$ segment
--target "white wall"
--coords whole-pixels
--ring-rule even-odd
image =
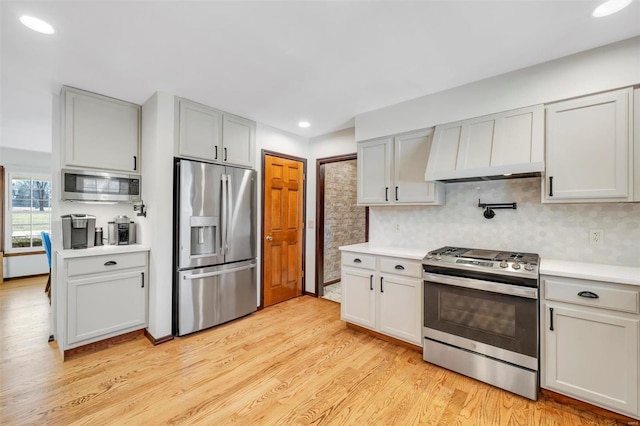
[[[142,107],[142,162],[141,166],[142,196],[147,212],[147,217],[136,217],[137,221],[140,225],[140,242],[151,247],[149,262],[149,321],[148,332],[157,339],[172,335],[172,289],[174,272],[173,257],[173,167],[175,120],[174,96],[163,92],[156,92]]]
[[[356,127],[356,140],[364,140],[387,135],[424,128],[459,120],[541,103],[546,103],[587,94],[640,83],[640,36],[630,39],[498,76],[358,115],[355,119]]]
[[[261,260],[262,229],[261,216],[260,212],[262,207],[262,150],[266,150],[298,157],[303,158],[308,160],[309,154],[309,144],[308,139],[265,125],[258,123],[256,130],[256,167],[258,179],[257,184],[258,203],[257,234],[258,280],[258,289],[260,289],[261,283]],[[313,279],[308,276],[309,265],[315,262],[310,252],[313,248],[310,244],[310,230],[306,228],[306,264],[305,289],[308,291],[313,291],[313,280],[310,287],[309,281]],[[305,190],[307,198],[306,207],[307,219],[311,213],[315,214],[315,206],[310,204],[309,199],[310,192],[309,179],[306,180]],[[311,166],[309,161],[307,161],[307,176]],[[260,294],[258,294],[258,305],[260,298]]]
[[[316,204],[316,187],[317,183],[316,168],[318,159],[335,156],[356,153],[357,149],[355,141],[355,128],[349,128],[343,130],[311,139],[309,143],[309,158],[307,180],[307,188],[308,192],[307,197],[307,224],[306,229],[307,233],[306,276],[305,286],[307,292],[315,293],[315,276],[316,272],[315,268],[316,226],[316,211],[318,207]]]

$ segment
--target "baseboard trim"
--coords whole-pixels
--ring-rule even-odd
[[[305,290],[305,292],[304,290],[302,296],[308,296],[317,297],[317,295],[315,293],[311,292]]]
[[[143,335],[144,331],[145,330],[142,329],[109,338],[96,342],[91,343],[64,351],[64,359],[65,361],[72,357],[83,355],[89,353],[93,353],[104,349],[113,346],[135,339]]]
[[[323,284],[323,288],[324,287],[340,282],[342,280],[339,278],[337,279],[335,279],[330,281]]]
[[[172,340],[174,339],[174,335],[169,335],[161,337],[156,339],[146,328],[144,332],[145,337],[155,346]]]
[[[49,275],[49,272],[46,272],[46,273],[30,275],[15,277],[7,277],[3,278],[3,281],[10,281],[22,279],[33,278],[41,277],[45,277]]]
[[[612,419],[618,423],[630,425],[636,425],[640,424],[639,420],[634,418],[605,409],[573,398],[547,389],[541,388],[540,393],[546,397],[555,401],[561,404],[570,406],[575,409],[587,411],[605,417]]]
[[[346,322],[347,327],[360,332],[367,334],[385,341],[400,345],[412,350],[422,353],[424,348],[386,335],[366,328],[352,323]]]

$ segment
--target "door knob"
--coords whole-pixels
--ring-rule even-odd
[[[269,234],[266,238],[267,241],[272,241],[273,239],[274,238],[270,235]]]

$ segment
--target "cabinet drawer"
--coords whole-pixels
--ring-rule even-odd
[[[357,253],[347,252],[342,252],[342,265],[347,266],[369,269],[376,269],[376,257],[374,256]]]
[[[561,278],[544,278],[545,290],[545,299],[601,308],[625,312],[636,313],[640,312],[640,288],[636,289],[628,288],[620,288],[613,285],[602,282],[593,282],[575,279]]]
[[[147,263],[147,252],[136,252],[134,253],[123,253],[100,256],[92,256],[68,260],[67,276],[73,276],[118,271],[131,268],[141,267],[145,267]]]
[[[422,275],[422,266],[421,262],[411,261],[399,258],[380,258],[380,271],[384,273],[388,273],[405,276],[420,278]]]

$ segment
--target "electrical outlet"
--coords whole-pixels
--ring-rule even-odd
[[[603,230],[599,229],[591,229],[593,230],[589,230],[589,240],[591,245],[601,245],[603,242],[604,237],[604,233]]]
[[[397,223],[395,225],[395,231],[398,232],[400,231],[400,225],[401,224]]]

